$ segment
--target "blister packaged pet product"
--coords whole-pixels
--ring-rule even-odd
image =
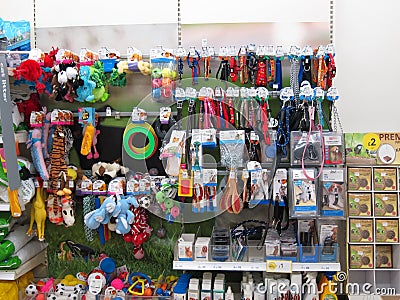
[[[291,134],[291,166],[301,166],[304,159],[304,166],[316,166],[321,165],[322,159],[322,137],[320,132],[310,132],[312,133],[297,131],[293,131]]]
[[[175,81],[177,74],[177,62],[175,56],[172,55],[172,50],[163,49],[162,47],[158,47],[150,50],[151,75],[152,95],[153,100],[164,103],[172,103],[175,91]]]
[[[327,165],[343,165],[344,163],[344,156],[345,152],[344,143],[344,139],[343,134],[335,132],[323,132],[323,135],[324,141],[323,145],[325,148],[324,164]]]
[[[293,217],[306,216],[314,216],[318,215],[316,180],[311,180],[307,178],[305,174],[310,178],[315,178],[316,172],[315,168],[305,169],[297,169],[291,168],[290,171],[289,178],[291,194],[292,195],[290,204],[291,210],[291,214]]]
[[[324,168],[321,181],[322,187],[321,210],[321,216],[328,216],[345,217],[345,170],[342,168]]]

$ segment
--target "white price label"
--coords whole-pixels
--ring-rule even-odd
[[[282,273],[291,273],[292,271],[292,261],[288,260],[267,260],[266,264],[266,268],[267,272]]]

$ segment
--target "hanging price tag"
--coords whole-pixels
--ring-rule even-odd
[[[292,261],[288,260],[267,260],[266,265],[266,270],[267,272],[280,273],[291,273],[292,271]]]

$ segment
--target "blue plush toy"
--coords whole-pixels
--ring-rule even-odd
[[[86,66],[81,66],[80,69],[79,73],[80,77],[83,81],[83,85],[78,87],[76,91],[78,97],[74,99],[80,102],[90,102],[94,101],[93,89],[96,87],[96,83],[94,81],[90,80],[90,67]]]
[[[96,229],[102,224],[108,224],[110,221],[111,216],[115,210],[117,205],[115,201],[114,196],[109,196],[109,197],[105,199],[101,206],[97,209],[88,213],[84,216],[84,222],[87,227],[91,229]]]
[[[113,217],[116,217],[116,233],[121,234],[125,234],[129,233],[130,229],[130,225],[134,222],[135,216],[131,210],[130,211],[130,206],[139,207],[139,205],[135,197],[131,196],[127,197],[124,197],[118,200],[117,203],[116,207],[113,213]]]

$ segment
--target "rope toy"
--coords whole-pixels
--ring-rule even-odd
[[[144,250],[142,246],[144,242],[150,238],[153,228],[149,225],[148,221],[148,217],[146,211],[143,207],[136,207],[133,209],[133,213],[135,216],[135,220],[131,227],[130,232],[126,234],[125,233],[123,237],[126,242],[134,244],[133,254],[136,259],[142,259],[144,256]]]

